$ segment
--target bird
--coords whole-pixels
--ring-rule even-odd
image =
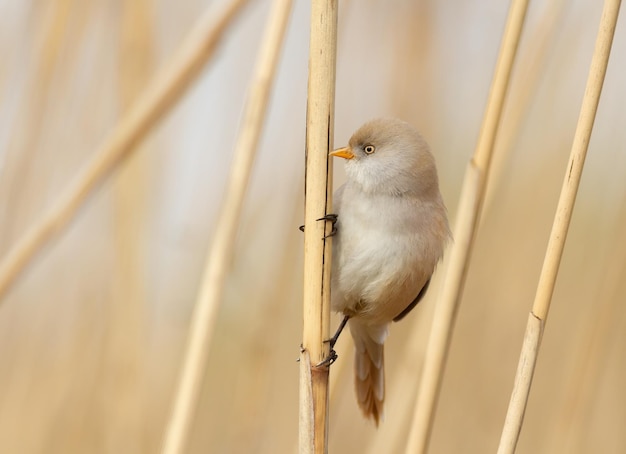
[[[365,417],[373,419],[377,427],[384,416],[385,383],[384,364],[384,344],[391,322],[401,320],[415,307],[425,294],[436,266],[442,258],[445,246],[451,238],[446,209],[439,188],[435,160],[426,141],[414,127],[405,121],[393,118],[379,118],[365,123],[350,138],[348,146],[334,150],[329,155],[345,159],[346,182],[334,192],[333,211],[336,216],[326,217],[334,222],[331,280],[331,308],[345,317],[335,335],[329,340],[332,349],[344,326],[348,324],[355,346],[354,373],[357,402]]]

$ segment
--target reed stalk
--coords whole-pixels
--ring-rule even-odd
[[[328,448],[328,425],[329,369],[327,365],[317,366],[329,356],[329,345],[323,341],[329,338],[330,312],[330,292],[331,238],[324,239],[330,232],[330,222],[317,221],[332,211],[332,161],[328,154],[332,150],[333,136],[338,0],[312,0],[311,17],[307,114],[305,189],[304,287],[303,306],[303,338],[300,359],[300,398],[299,443],[300,454],[326,453]]]
[[[513,0],[510,9],[480,134],[474,155],[467,168],[460,199],[454,236],[454,242],[441,293],[436,307],[423,370],[408,441],[406,449],[407,453],[423,453],[427,451],[436,407],[456,316],[466,276],[489,174],[491,158],[501,118],[504,103],[529,0]]]
[[[9,251],[0,264],[0,301],[23,270],[43,248],[48,243],[65,228],[88,198],[119,166],[181,97],[205,64],[214,53],[221,40],[238,13],[248,0],[234,0],[216,16],[212,8],[201,17],[171,61],[146,89],[100,146],[92,158],[69,184],[39,221],[28,229],[25,233]]]
[[[223,294],[225,280],[233,255],[238,225],[254,159],[267,113],[267,108],[292,5],[292,0],[274,0],[267,22],[247,100],[241,127],[235,148],[230,176],[207,260],[199,293],[193,313],[184,360],[173,409],[167,427],[162,452],[166,454],[179,454],[185,451],[189,437],[210,348],[218,306]]]
[[[521,430],[536,363],[565,243],[597,110],[608,63],[620,6],[621,0],[605,0],[602,15],[577,126],[553,224],[532,310],[529,315],[511,398],[506,417],[497,454],[511,454],[515,452]]]
[[[575,341],[573,350],[576,354],[573,367],[564,384],[562,402],[548,440],[545,452],[574,452],[577,446],[582,446],[590,432],[586,427],[589,420],[593,418],[599,390],[606,388],[605,379],[607,372],[612,366],[611,360],[613,346],[620,345],[619,335],[623,330],[620,325],[626,320],[621,298],[626,288],[626,283],[623,278],[626,273],[626,228],[626,193],[618,198],[619,214],[612,229],[607,237],[611,239],[609,249],[605,251],[601,274],[595,295],[597,303],[587,308],[587,314],[583,315],[586,328],[582,333],[576,332]],[[569,347],[570,343],[560,343]]]

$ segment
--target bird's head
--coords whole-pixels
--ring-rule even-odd
[[[346,172],[348,180],[361,187],[364,192],[373,193],[385,193],[397,195],[412,193],[420,197],[436,196],[439,192],[435,162],[427,144],[420,134],[409,124],[401,120],[384,118],[372,120],[359,128],[352,136],[347,147],[336,149],[330,155],[346,159]]]

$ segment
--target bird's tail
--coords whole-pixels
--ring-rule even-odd
[[[387,325],[368,325],[356,319],[351,319],[349,324],[355,347],[355,386],[358,403],[365,416],[373,419],[377,426],[383,415],[385,387],[384,378],[384,341],[387,335]]]

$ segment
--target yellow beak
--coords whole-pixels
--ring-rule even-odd
[[[334,156],[339,157],[346,159],[353,159],[354,155],[350,147],[343,147],[345,148],[340,148],[333,151],[329,153],[330,156]]]

